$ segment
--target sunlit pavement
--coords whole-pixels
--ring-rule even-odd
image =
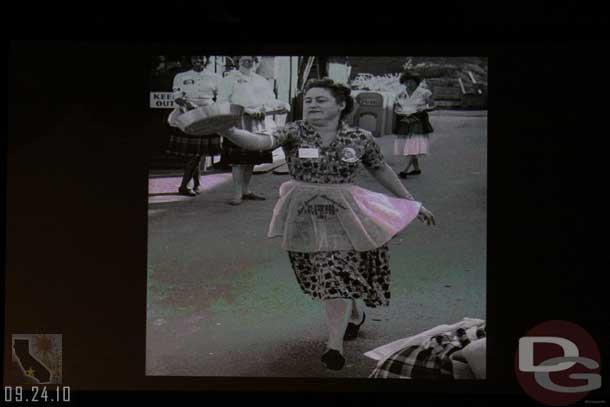
[[[246,201],[235,207],[227,204],[232,195],[231,173],[210,173],[201,177],[204,193],[195,197],[176,196],[180,178],[175,175],[150,179],[149,202],[147,375],[207,376],[324,377],[367,377],[376,364],[362,353],[397,339],[415,334],[437,325],[471,317],[485,318],[485,287],[487,163],[487,116],[479,111],[462,114],[437,112],[430,118],[435,131],[431,139],[431,154],[421,161],[422,174],[404,180],[406,187],[436,215],[438,225],[429,228],[416,220],[391,243],[392,295],[390,308],[367,309],[367,320],[358,339],[345,344],[346,367],[340,372],[326,371],[319,358],[325,347],[326,329],[321,304],[306,297],[298,288],[286,254],[281,248],[279,240],[265,238],[280,184],[289,179],[289,175],[259,174],[252,177],[252,189],[268,197],[267,201]],[[404,158],[392,156],[392,135],[377,139],[389,164],[398,172],[404,167]],[[384,191],[364,170],[357,183],[372,190]]]

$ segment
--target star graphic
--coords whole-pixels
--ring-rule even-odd
[[[26,372],[25,370],[26,375],[29,376],[33,377],[35,372],[35,370],[34,369],[30,367]]]

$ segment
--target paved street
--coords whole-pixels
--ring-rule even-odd
[[[228,205],[232,187],[230,173],[211,173],[202,177],[205,193],[193,198],[174,195],[180,180],[177,174],[150,178],[149,194],[147,374],[177,376],[340,377],[368,377],[377,362],[362,355],[371,349],[444,323],[453,323],[467,316],[485,319],[486,275],[487,116],[485,112],[435,112],[430,119],[435,131],[431,137],[431,154],[422,161],[422,174],[403,181],[411,193],[436,215],[437,226],[429,227],[416,220],[390,243],[392,278],[390,308],[366,309],[367,320],[358,339],[345,345],[346,367],[340,372],[326,370],[319,357],[325,349],[326,331],[322,304],[305,296],[298,287],[286,254],[281,248],[279,239],[265,238],[280,184],[289,179],[289,175],[261,174],[252,177],[251,187],[269,198],[265,201],[246,201],[239,207]],[[388,163],[398,172],[403,168],[406,159],[391,155],[393,136],[377,138]],[[382,193],[382,188],[364,169],[357,184]]]

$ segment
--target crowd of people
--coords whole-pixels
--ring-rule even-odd
[[[344,120],[356,107],[349,87],[329,79],[309,80],[303,91],[303,118],[279,127],[267,119],[267,112],[288,113],[290,105],[277,99],[269,82],[253,70],[258,58],[251,56],[236,57],[238,68],[223,77],[205,71],[207,57],[191,57],[192,70],[177,74],[172,85],[178,112],[219,102],[229,102],[243,107],[243,117],[237,125],[210,136],[188,136],[175,129],[171,136],[168,151],[188,158],[179,190],[180,194],[195,196],[199,191],[199,166],[202,156],[216,154],[221,151],[232,167],[234,190],[230,205],[240,205],[243,199],[262,200],[266,198],[249,188],[253,165],[271,161],[271,151],[279,147],[283,149],[291,180],[282,183],[267,235],[281,238],[300,289],[307,295],[323,302],[328,329],[328,339],[321,360],[328,369],[341,370],[345,363],[343,341],[356,339],[366,319],[364,307],[388,306],[390,297],[389,241],[416,218],[429,225],[435,225],[434,215],[408,191],[400,178],[421,174],[419,159],[428,153],[428,138],[432,131],[427,112],[435,107],[430,91],[420,86],[421,79],[406,71],[400,78],[405,90],[396,97],[395,111],[398,119],[393,154],[407,157],[407,167],[397,174],[386,162],[378,143],[369,131],[351,126]],[[374,192],[355,185],[356,176],[361,165],[393,196]],[[187,186],[193,180],[192,190]]]
[[[244,106],[244,114],[241,120],[241,127],[255,132],[270,131],[275,127],[273,120],[269,119],[268,114],[284,114],[290,112],[290,104],[277,100],[272,86],[268,80],[255,72],[260,58],[253,56],[239,56],[227,59],[225,77],[206,69],[211,61],[208,56],[194,56],[190,58],[190,70],[175,74],[187,63],[179,61],[168,62],[164,56],[160,56],[158,64],[153,70],[153,77],[164,77],[163,73],[175,73],[172,86],[175,101],[180,112],[185,112],[191,107],[205,106],[220,101]],[[206,157],[222,155],[221,166],[230,167],[233,175],[234,193],[229,205],[240,205],[243,199],[260,200],[267,199],[260,194],[250,190],[250,182],[254,165],[273,162],[271,151],[246,151],[220,135],[210,135],[198,137],[185,135],[172,126],[166,153],[188,158],[184,170],[183,178],[178,190],[180,195],[194,196],[199,194],[201,163],[206,164]],[[400,178],[421,174],[420,159],[429,154],[429,135],[434,132],[427,113],[436,107],[432,94],[420,77],[405,70],[399,78],[404,90],[396,95],[394,110],[397,119],[395,128],[394,155],[406,157],[406,167],[397,173]],[[192,179],[192,188],[187,187]]]
[[[272,163],[272,151],[247,151],[236,145],[226,138],[222,139],[218,134],[195,136],[182,133],[175,124],[174,120],[176,116],[191,109],[220,102],[226,102],[243,107],[244,113],[241,119],[240,127],[256,132],[271,131],[275,122],[268,116],[287,114],[290,110],[290,104],[278,100],[274,93],[273,87],[269,81],[255,72],[254,68],[259,61],[255,56],[240,56],[230,59],[236,68],[228,71],[224,77],[205,69],[209,64],[209,56],[192,56],[191,61],[191,69],[175,75],[172,88],[175,103],[177,107],[167,120],[172,128],[166,153],[186,157],[187,159],[181,184],[178,189],[179,195],[194,196],[200,193],[199,188],[200,163],[205,161],[206,156],[222,155],[222,163],[231,167],[233,179],[234,193],[232,198],[228,203],[232,205],[240,205],[243,200],[266,200],[264,196],[250,189],[250,182],[254,166],[265,163]],[[187,187],[192,179],[192,189]]]

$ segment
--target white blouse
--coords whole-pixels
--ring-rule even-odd
[[[413,91],[410,96],[406,90],[399,93],[396,97],[396,101],[395,112],[401,114],[412,114],[416,112],[418,107],[424,107],[432,103],[432,92],[420,85]]]
[[[260,108],[264,106],[266,110],[272,110],[284,104],[277,100],[273,91],[271,84],[263,77],[253,72],[247,76],[238,70],[230,73],[224,78],[221,83],[217,101],[220,102],[227,102],[249,108]]]
[[[175,75],[173,86],[174,98],[182,97],[189,101],[201,106],[212,103],[214,96],[218,94],[220,85],[222,78],[218,75],[205,71],[199,72],[192,70]]]

